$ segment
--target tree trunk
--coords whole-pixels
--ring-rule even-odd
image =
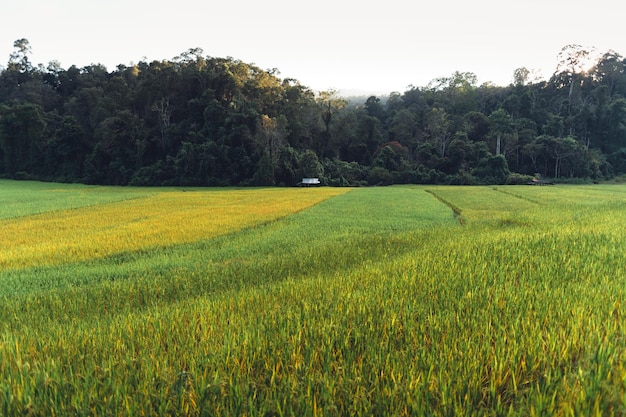
[[[554,177],[556,180],[559,176],[559,171],[561,159],[561,157],[557,156],[555,162],[555,170]]]

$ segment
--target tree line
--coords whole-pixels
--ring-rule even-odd
[[[592,49],[570,44],[561,50],[557,69],[549,80],[535,79],[527,68],[517,69],[509,86],[477,85],[476,74],[459,72],[436,79],[424,87],[409,86],[404,92],[352,102],[332,91],[315,92],[294,79],[281,79],[278,70],[264,70],[236,59],[204,56],[202,49],[191,49],[173,59],[117,66],[112,72],[100,65],[63,69],[58,62],[34,66],[30,61],[30,46],[27,39],[16,40],[6,68],[0,68],[0,177],[95,184],[215,186],[244,185],[295,185],[304,177],[318,177],[328,185],[366,185],[402,183],[477,184],[523,183],[537,175],[563,181],[611,179],[626,172],[626,60],[613,50],[596,56],[589,66]]]

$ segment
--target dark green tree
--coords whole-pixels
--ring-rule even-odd
[[[35,104],[25,103],[26,104],[0,105],[0,141],[4,162],[4,170],[9,176],[14,177],[19,173],[28,174],[34,176],[38,175],[41,165],[42,155],[45,145],[45,136],[46,122],[41,108]]]

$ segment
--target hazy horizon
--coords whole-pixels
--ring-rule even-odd
[[[285,0],[226,2],[212,4],[181,0],[175,6],[163,0],[126,2],[121,0],[112,0],[106,3],[87,3],[76,0],[59,0],[53,3],[43,0],[23,0],[5,4],[0,19],[0,63],[6,64],[16,39],[27,38],[32,46],[31,62],[46,65],[54,59],[64,68],[102,63],[110,72],[118,65],[126,65],[143,60],[168,60],[192,48],[201,48],[206,56],[235,58],[263,69],[278,68],[281,78],[294,78],[313,90],[330,90],[405,91],[409,85],[421,87],[436,78],[449,76],[457,71],[475,73],[479,84],[487,82],[505,86],[510,83],[517,68],[524,67],[550,75],[556,68],[558,54],[565,45],[576,44],[604,51],[626,51],[626,39],[622,34],[621,14],[606,12],[622,8],[616,0],[609,0],[600,7],[573,7],[563,0],[544,2],[534,0],[521,4],[491,0],[480,0],[470,3],[459,0],[443,0],[435,4],[414,5],[398,0],[387,1],[383,6],[372,1],[337,2],[326,0],[295,6]]]

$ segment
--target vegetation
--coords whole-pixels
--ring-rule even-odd
[[[409,183],[448,184],[497,184],[525,182],[537,174],[561,180],[596,181],[626,174],[626,60],[613,50],[592,59],[592,49],[570,44],[559,53],[560,63],[549,80],[535,80],[526,68],[517,69],[509,86],[477,85],[475,73],[459,73],[433,80],[427,87],[413,87],[380,98],[373,96],[353,106],[333,92],[315,92],[293,79],[281,79],[277,70],[267,70],[230,58],[205,57],[200,49],[192,49],[170,60],[120,65],[111,72],[100,65],[62,69],[58,63],[34,66],[29,59],[30,45],[27,39],[19,39],[5,69],[0,70],[0,175],[6,178],[122,185],[214,186],[235,185],[295,185],[304,177],[320,177],[326,185],[347,185]]]
[[[626,191],[622,185],[557,185],[549,187],[494,187],[408,186],[330,189],[188,189],[94,187],[5,181],[0,188],[0,202],[21,191],[23,206],[14,203],[15,217],[3,211],[0,237],[17,224],[55,220],[61,241],[84,228],[92,232],[77,235],[77,257],[60,257],[48,247],[53,237],[30,230],[12,236],[40,257],[37,263],[15,262],[9,247],[0,251],[0,415],[590,415],[622,415],[626,413],[626,341],[624,337],[625,269],[623,258]],[[106,233],[105,241],[135,221],[146,221],[151,230],[165,231],[159,244],[132,233],[111,252],[94,256],[91,233]],[[205,218],[231,219],[228,231],[205,226],[202,233],[189,235],[204,210]],[[105,212],[115,217],[128,211],[137,217],[106,222]],[[39,198],[45,203],[36,211],[31,204]],[[249,222],[250,213],[266,210]]]
[[[131,198],[137,194],[125,191],[121,193],[125,200],[66,210],[49,212],[34,216],[16,218],[3,224],[3,233],[0,239],[0,251],[3,255],[0,266],[7,268],[38,266],[102,257],[128,251],[143,250],[173,245],[228,234],[246,227],[252,227],[294,213],[331,196],[345,192],[338,189],[325,188],[314,194],[292,189],[280,192],[270,189],[205,193],[187,192],[176,190]]]

